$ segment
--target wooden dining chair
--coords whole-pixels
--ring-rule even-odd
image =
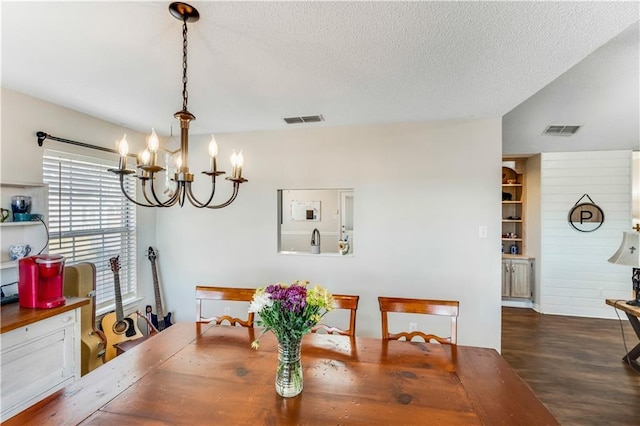
[[[251,302],[256,289],[246,288],[220,287],[200,286],[196,286],[196,323],[207,323],[214,322],[219,325],[226,321],[231,325],[237,325],[245,327],[254,327],[254,313],[248,313],[247,319],[236,318],[229,315],[223,315],[208,317],[204,317],[202,313],[202,301],[207,300],[246,302]]]
[[[318,324],[311,329],[312,333],[315,333],[321,330],[329,334],[335,334],[351,336],[355,336],[356,324],[356,313],[358,306],[359,296],[355,295],[340,295],[334,294],[333,297],[334,302],[333,307],[335,309],[339,309],[350,310],[350,317],[348,329],[342,329],[324,324]]]
[[[457,318],[459,314],[459,301],[404,298],[378,297],[380,307],[382,323],[382,336],[383,340],[398,340],[404,338],[409,342],[415,337],[421,337],[427,342],[434,340],[442,344],[457,345]],[[393,333],[390,333],[388,327],[388,312],[422,314],[443,316],[447,316],[451,317],[451,331],[450,337],[441,337],[434,334],[429,334],[418,331]]]

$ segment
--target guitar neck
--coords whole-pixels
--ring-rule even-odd
[[[152,272],[153,281],[154,285],[154,289],[156,304],[156,313],[158,317],[158,321],[164,321],[164,316],[163,312],[160,292],[157,273],[156,264],[155,260],[151,260]]]
[[[122,302],[119,274],[118,270],[113,270],[114,278],[115,296],[116,314],[116,318],[118,322],[123,321],[124,317]]]

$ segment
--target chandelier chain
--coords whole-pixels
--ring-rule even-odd
[[[186,16],[183,21],[183,62],[182,66],[183,68],[183,75],[182,79],[183,85],[183,93],[182,91],[183,99],[183,111],[187,111],[188,96],[187,85],[188,81],[187,72],[188,63],[187,62],[187,51],[188,47],[187,34],[187,21]]]

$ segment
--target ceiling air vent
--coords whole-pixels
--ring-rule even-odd
[[[544,130],[543,135],[560,136],[571,136],[575,134],[582,126],[576,125],[550,125]]]
[[[285,117],[284,120],[287,124],[292,124],[309,123],[325,121],[322,115],[313,115],[311,116],[307,116],[289,117]]]

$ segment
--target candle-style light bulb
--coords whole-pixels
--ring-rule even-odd
[[[209,154],[211,158],[210,167],[210,171],[212,172],[216,172],[217,170],[217,164],[216,157],[218,153],[218,146],[215,139],[214,135],[212,134],[209,146]]]
[[[155,131],[152,127],[152,132],[148,139],[148,149],[150,153],[150,163],[151,167],[156,165],[157,153],[159,146],[159,140]]]
[[[125,133],[123,137],[119,142],[118,148],[121,156],[126,157],[128,154],[129,150],[128,143],[126,138],[126,134]]]
[[[152,128],[152,132],[148,140],[148,149],[150,153],[154,153],[158,151],[159,145],[159,140],[154,128]]]
[[[211,138],[209,145],[209,154],[212,158],[213,157],[217,156],[218,152],[218,146],[216,141],[214,135],[212,135]]]
[[[177,156],[175,160],[175,165],[177,169],[180,169],[182,166],[182,160],[181,156]]]
[[[232,177],[235,178],[237,177],[237,167],[238,157],[234,149],[230,158],[231,163],[232,167]]]
[[[151,155],[148,149],[146,149],[142,152],[141,157],[141,158],[143,165],[148,165],[149,163],[150,157]]]
[[[128,143],[126,139],[126,134],[124,134],[123,138],[119,141],[118,148],[118,150],[120,154],[119,165],[119,169],[121,170],[125,170],[126,168],[126,163],[127,157],[129,150]]]
[[[244,158],[241,150],[238,155],[237,158],[237,177],[240,178],[242,177],[242,169],[244,162]]]

